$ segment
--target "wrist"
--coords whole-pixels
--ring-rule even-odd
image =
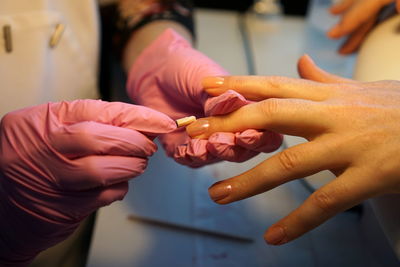
[[[123,52],[123,63],[124,69],[128,74],[134,63],[145,49],[148,47],[157,39],[168,29],[175,31],[178,34],[190,44],[193,45],[193,37],[189,30],[185,27],[178,23],[173,21],[161,20],[163,21],[154,21],[140,28],[133,33],[130,37],[127,43]]]
[[[204,116],[204,105],[209,96],[203,89],[201,81],[205,76],[215,76],[228,75],[225,70],[205,55],[193,48],[191,44],[177,32],[171,29],[167,29],[161,35],[142,51],[131,67],[127,85],[127,91],[129,96],[135,103],[148,106],[163,112],[172,117],[178,113],[185,116],[187,115]]]
[[[180,48],[192,47],[190,43],[178,34],[175,30],[168,28],[160,34],[139,53],[129,70],[128,77],[127,88],[128,94],[132,100],[136,101],[138,104],[142,104],[140,100],[143,99],[143,94],[154,88],[159,87],[155,86],[159,84],[166,86],[164,79],[166,70],[172,68],[168,65],[171,60],[170,57],[175,55],[174,51],[170,51],[179,43]]]

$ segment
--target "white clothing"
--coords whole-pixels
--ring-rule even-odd
[[[4,39],[0,37],[0,87],[1,92],[0,117],[9,111],[50,101],[70,100],[84,98],[97,98],[97,76],[99,37],[97,2],[92,0],[0,0],[0,31],[6,25],[11,25],[12,44],[13,48],[11,53],[6,53]],[[50,48],[49,43],[57,25],[61,23],[67,26],[58,45],[54,48]]]

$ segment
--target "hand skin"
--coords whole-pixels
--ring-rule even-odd
[[[269,228],[264,237],[269,244],[280,245],[295,239],[318,226],[341,211],[348,209],[369,198],[390,193],[400,193],[400,122],[400,81],[382,81],[363,83],[339,77],[325,72],[317,67],[308,56],[303,56],[298,63],[299,73],[303,79],[280,77],[235,76],[223,77],[224,81],[220,86],[213,84],[214,78],[206,78],[203,83],[208,93],[212,95],[219,95],[229,88],[235,90],[247,98],[258,102],[243,107],[229,115],[203,118],[187,127],[188,134],[207,121],[209,126],[199,138],[205,138],[217,131],[241,131],[248,128],[259,129],[267,129],[286,134],[304,137],[309,141],[284,150],[244,173],[217,183],[209,188],[210,197],[219,204],[226,204],[253,196],[269,190],[292,180],[308,176],[323,170],[330,170],[338,177],[316,191],[295,210]],[[221,76],[216,79],[221,84]]]
[[[344,44],[340,47],[338,52],[343,55],[350,54],[357,51],[368,34],[375,24],[379,13],[382,8],[387,5],[395,2],[395,0],[344,0],[334,5],[329,9],[332,14],[341,16],[340,22],[331,28],[327,33],[328,37],[335,39],[341,38],[346,36],[348,37]],[[400,13],[400,0],[397,0],[397,9]]]

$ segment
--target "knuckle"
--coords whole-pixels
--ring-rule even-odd
[[[11,127],[16,124],[16,122],[20,120],[21,118],[18,111],[13,111],[15,112],[6,113],[8,114],[4,115],[1,121],[2,128],[6,128],[6,129]]]
[[[263,88],[268,89],[269,93],[268,91],[269,96],[272,93],[279,92],[279,88],[284,84],[286,84],[288,79],[286,77],[278,76],[267,76],[261,78],[261,83],[263,87]]]
[[[278,159],[281,166],[285,171],[290,172],[294,170],[298,165],[299,167],[299,158],[298,154],[292,151],[288,150],[285,150],[278,154]]]
[[[210,127],[208,131],[209,137],[211,137],[211,135],[215,135],[212,140],[216,140],[214,138],[217,138],[222,136],[220,134],[216,135],[216,133],[223,132],[231,132],[233,127],[235,126],[234,123],[236,119],[231,116],[227,115],[228,116],[220,117],[215,117],[210,120]],[[241,118],[241,117],[242,116],[238,117]]]
[[[311,199],[313,204],[314,205],[325,212],[326,213],[332,213],[335,209],[336,205],[336,201],[334,197],[330,194],[322,190],[318,190],[320,191],[317,191],[313,194]]]
[[[93,127],[94,123],[92,122],[84,122],[86,123],[81,123],[80,122],[79,127],[76,132],[76,133],[78,137],[84,140],[91,140],[93,137]]]
[[[285,82],[286,82],[287,78],[282,76],[265,76],[267,77],[263,77],[263,84],[266,86],[279,87],[279,85]]]
[[[87,158],[84,162],[84,166],[82,169],[82,170],[84,174],[84,180],[91,181],[98,181],[102,186],[106,185],[105,182],[105,180],[100,170],[99,171],[99,167],[95,160],[90,159],[92,158]]]
[[[225,82],[228,87],[226,88],[230,88],[237,89],[244,88],[246,87],[248,82],[246,78],[242,77],[225,77],[226,81]]]
[[[273,98],[269,99],[259,102],[261,104],[259,106],[261,114],[262,114],[267,117],[273,117],[277,114],[278,110],[278,100]]]

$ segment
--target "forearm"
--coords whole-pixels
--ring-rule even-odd
[[[193,14],[193,4],[191,0],[118,0],[117,10],[119,19],[117,26],[120,32],[120,48],[121,62],[125,71],[128,73],[133,63],[144,49],[148,46],[163,32],[168,28],[173,30],[192,44],[194,31]]]
[[[170,28],[177,32],[184,38],[193,44],[193,37],[189,30],[178,22],[165,20],[158,20],[150,23],[140,28],[132,34],[124,49],[122,56],[122,63],[125,71],[128,72],[133,63],[143,50],[165,30],[165,29]]]

